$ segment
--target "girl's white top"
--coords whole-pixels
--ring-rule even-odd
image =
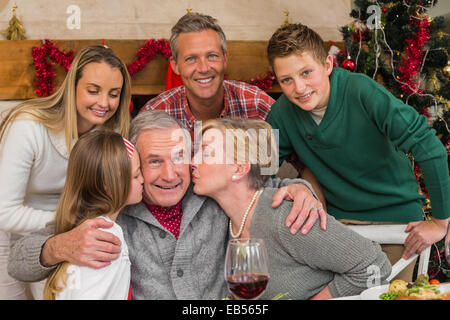
[[[100,228],[99,230],[110,232],[119,238],[122,244],[120,256],[106,267],[98,269],[82,266],[70,265],[67,270],[68,276],[66,288],[56,295],[56,300],[127,300],[130,283],[130,271],[131,265],[128,254],[128,248],[123,235],[122,228],[114,222],[114,226],[106,229]],[[112,222],[110,218],[102,216],[106,220]]]

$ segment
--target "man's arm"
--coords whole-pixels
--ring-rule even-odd
[[[121,249],[121,244],[120,239],[115,236],[111,233],[100,230],[97,228],[109,228],[113,226],[113,222],[109,222],[102,218],[96,218],[85,221],[75,228],[67,232],[56,235],[48,239],[43,246],[40,261],[43,266],[51,266],[66,261],[79,266],[86,266],[97,269],[110,265],[110,261],[117,259]]]
[[[11,248],[8,263],[8,275],[21,281],[32,282],[43,280],[50,274],[54,267],[46,267],[40,264],[40,259],[41,251],[44,244],[49,238],[53,236],[54,228],[54,224],[48,224],[45,228],[32,233],[17,240]]]
[[[324,195],[321,189],[320,184],[311,171],[306,167],[305,167],[302,172],[301,178],[309,182],[314,190],[324,209],[326,212],[326,200]]]
[[[308,233],[311,228],[320,216],[321,223],[320,226],[324,231],[326,228],[326,211],[323,206],[311,185],[309,182],[303,179],[284,179],[276,178],[274,179],[269,179],[265,186],[270,187],[279,188],[278,192],[274,195],[272,206],[277,207],[281,204],[283,200],[289,200],[294,201],[292,208],[285,222],[285,226],[290,227],[290,231],[293,235],[301,228],[302,235]]]

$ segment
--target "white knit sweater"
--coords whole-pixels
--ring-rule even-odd
[[[32,120],[15,120],[8,128],[0,145],[0,231],[18,234],[23,234],[43,228],[47,222],[53,220],[57,204],[65,182],[68,159],[68,151],[66,146],[63,132],[55,133],[48,130],[41,124]]]

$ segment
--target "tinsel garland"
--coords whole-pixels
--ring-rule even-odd
[[[272,89],[273,85],[276,81],[276,77],[273,73],[269,71],[264,77],[258,76],[256,78],[252,78],[249,83],[256,86],[262,90],[265,91]]]
[[[55,63],[60,65],[67,71],[69,69],[73,59],[73,50],[67,53],[60,51],[50,40],[43,40],[43,45],[40,47],[32,47],[32,54],[36,72],[36,79],[35,84],[38,88],[34,92],[39,96],[43,97],[48,96],[53,92],[54,88],[53,81],[56,75],[51,63],[47,62],[47,56]]]
[[[50,40],[43,40],[43,45],[40,47],[32,47],[32,54],[36,72],[36,79],[35,84],[38,88],[34,91],[40,97],[48,96],[53,92],[54,88],[53,82],[56,74],[51,64],[47,62],[47,56],[55,63],[59,64],[67,71],[69,69],[73,59],[73,50],[68,53],[60,51]],[[144,45],[138,50],[136,60],[127,66],[128,71],[131,77],[144,68],[150,61],[154,59],[157,53],[161,53],[168,60],[172,54],[168,41],[165,39],[156,40],[152,39],[146,41]],[[266,90],[271,89],[273,85],[276,81],[275,76],[269,72],[266,76],[262,77],[258,76],[251,79],[249,83],[258,87],[262,90]]]
[[[425,18],[420,18],[413,15],[410,20],[410,25],[419,29],[410,39],[405,40],[406,44],[404,50],[406,54],[399,65],[398,70],[402,75],[398,77],[401,84],[400,89],[406,96],[414,93],[423,94],[422,90],[418,88],[418,82],[416,78],[422,65],[424,45],[427,43],[430,38],[430,22]]]
[[[153,60],[157,53],[161,53],[166,59],[169,59],[172,53],[168,41],[164,39],[158,40],[151,39],[146,42],[138,51],[136,60],[134,62],[127,66],[128,71],[131,77],[137,72],[141,70],[152,60]]]

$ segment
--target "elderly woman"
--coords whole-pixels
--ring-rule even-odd
[[[284,221],[292,206],[291,202],[286,201],[276,209],[271,206],[273,196],[276,190],[263,187],[266,180],[272,173],[272,162],[277,160],[277,147],[270,125],[260,120],[238,119],[220,119],[203,121],[201,147],[194,156],[192,177],[195,193],[211,197],[219,204],[230,219],[230,234],[232,238],[264,238],[268,250],[270,281],[261,299],[270,299],[281,293],[288,293],[288,297],[294,299],[325,299],[342,296],[358,294],[371,284],[374,276],[379,276],[379,283],[383,282],[390,273],[391,265],[379,245],[359,235],[337,221],[331,216],[327,216],[328,226],[325,232],[316,224],[307,235],[290,233],[284,226]]]

